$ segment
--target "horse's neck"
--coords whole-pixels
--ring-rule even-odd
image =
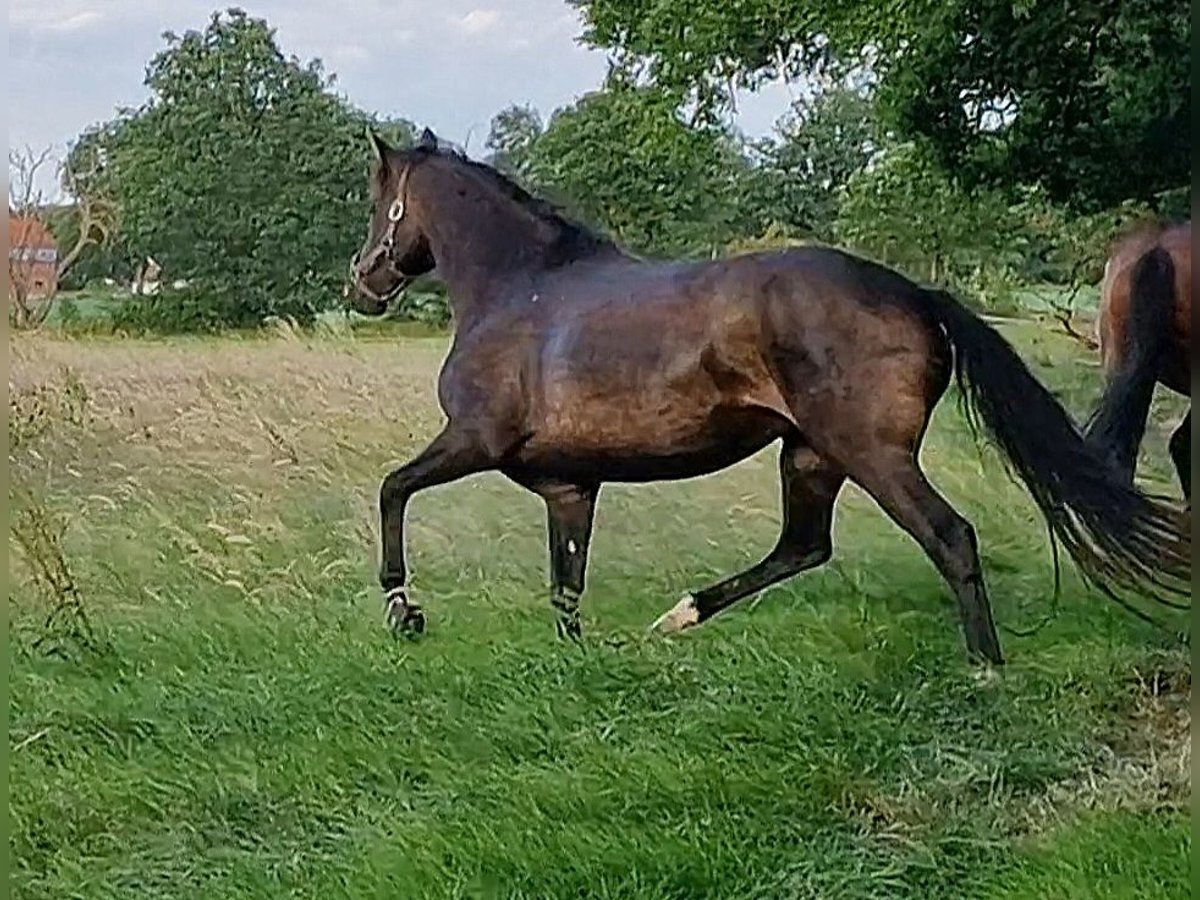
[[[544,256],[547,238],[547,228],[522,210],[509,210],[503,203],[493,200],[477,203],[454,194],[454,199],[442,209],[440,219],[428,229],[429,240],[440,278],[445,283],[456,320],[462,324],[479,315],[517,287],[535,279]]]

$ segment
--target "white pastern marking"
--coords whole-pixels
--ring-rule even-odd
[[[685,594],[681,600],[672,608],[656,620],[651,626],[651,630],[657,630],[664,634],[674,633],[696,625],[699,621],[699,614],[693,595]]]

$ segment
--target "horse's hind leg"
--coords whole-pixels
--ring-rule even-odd
[[[974,530],[928,482],[909,449],[897,447],[858,456],[862,464],[851,469],[850,477],[864,488],[898,524],[918,541],[953,590],[957,598],[968,650],[972,657],[981,656],[998,665],[1003,663],[1001,652],[983,579]]]
[[[1169,448],[1178,476],[1185,497],[1190,505],[1191,429],[1191,411],[1190,409],[1182,422],[1174,432],[1169,440]]]
[[[808,569],[821,565],[830,558],[832,551],[831,534],[833,506],[845,479],[842,471],[807,447],[789,442],[780,451],[780,471],[782,486],[783,527],[777,545],[768,556],[751,569],[685,597],[673,608],[657,620],[652,627],[664,633],[671,633],[700,623],[741,599]]]

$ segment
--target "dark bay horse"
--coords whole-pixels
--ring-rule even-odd
[[[1191,249],[1191,221],[1169,224],[1157,223],[1139,228],[1118,238],[1110,252],[1101,286],[1098,328],[1106,386],[1099,404],[1088,425],[1087,438],[1108,455],[1115,467],[1131,483],[1134,477],[1138,449],[1143,437],[1156,383],[1191,399],[1191,353],[1190,330],[1192,316]],[[1191,414],[1190,410],[1169,439],[1169,449],[1185,496],[1190,504]]]
[[[389,622],[396,632],[424,630],[425,616],[406,591],[405,509],[415,492],[492,469],[542,497],[547,508],[552,599],[560,635],[577,636],[594,507],[601,484],[688,478],[716,472],[779,440],[783,527],[775,549],[750,569],[685,597],[654,624],[667,633],[697,625],[739,600],[830,559],[833,504],[848,477],[862,487],[921,545],[956,595],[969,655],[1003,662],[972,528],[925,479],[917,455],[933,409],[955,375],[973,412],[998,443],[1050,525],[1090,581],[1109,592],[1133,588],[1174,607],[1165,594],[1190,592],[1190,522],[1179,509],[1147,497],[1119,478],[1084,440],[1068,415],[997,333],[947,293],[919,286],[893,271],[835,249],[806,247],[697,262],[644,261],[562,215],[494,170],[443,148],[428,130],[415,147],[400,152],[376,138],[369,235],[351,265],[350,304],[362,314],[379,315],[412,278],[434,270],[447,286],[456,332],[438,380],[438,398],[447,422],[424,451],[385,477],[379,495],[382,545],[380,578]]]

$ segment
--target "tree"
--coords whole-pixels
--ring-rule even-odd
[[[370,120],[334,94],[318,60],[306,64],[283,55],[268,24],[235,9],[213,15],[205,30],[165,35],[167,46],[149,63],[146,80],[151,99],[110,127],[111,155],[120,197],[123,237],[140,257],[154,256],[169,279],[187,279],[190,288],[124,305],[128,313],[154,326],[199,329],[256,324],[272,314],[306,320],[336,302],[349,258],[361,236],[367,199],[365,132]],[[402,129],[403,122],[384,123]]]
[[[693,0],[567,0],[583,14],[585,43],[615,52],[619,67],[635,72],[657,86],[674,94],[679,101],[695,101],[697,120],[711,120],[713,114],[729,102],[734,88],[754,88],[769,79],[822,72],[834,58],[833,51],[854,43],[828,40],[830,34],[840,37],[843,31],[853,33],[850,23],[864,4],[824,0],[801,3],[784,0],[741,0],[737,4],[698,3]]]
[[[1161,0],[1091,3],[1075,0],[957,0],[947,2],[878,0],[791,2],[748,0],[734,4],[697,4],[689,0],[570,0],[585,16],[587,42],[615,51],[627,66],[638,66],[647,79],[706,110],[719,111],[728,101],[731,87],[752,87],[781,73],[807,76],[866,61],[877,78],[882,119],[904,139],[922,139],[939,164],[963,178],[966,186],[1021,183],[1042,186],[1051,200],[1091,211],[1128,199],[1151,200],[1160,192],[1190,183],[1190,21],[1187,7]]]
[[[838,239],[928,281],[959,283],[983,270],[1000,270],[1019,259],[1019,247],[1013,237],[1014,223],[1002,194],[983,192],[968,195],[936,163],[927,148],[911,142],[888,147],[876,164],[850,178],[834,229]]]
[[[1117,3],[1049,2],[1044,0],[968,2],[960,0],[937,26],[915,30],[909,50],[897,59],[880,95],[892,121],[901,132],[926,135],[940,165],[963,173],[970,184],[1040,184],[1050,199],[1085,211],[1104,209],[1127,199],[1152,201],[1157,194],[1190,181],[1190,17],[1185,7],[1156,0]]]
[[[543,132],[543,123],[537,111],[530,106],[512,105],[498,112],[493,118],[485,145],[491,152],[490,164],[508,174],[519,177],[525,175],[534,144]]]
[[[40,295],[32,289],[41,265],[48,264],[37,259],[36,238],[50,231],[48,224],[53,212],[45,204],[37,183],[41,170],[51,161],[51,148],[39,151],[27,148],[9,151],[9,214],[16,227],[10,230],[9,267],[9,320],[17,328],[33,328],[42,324],[53,308],[55,290]],[[85,154],[69,156],[59,169],[64,188],[76,199],[66,215],[72,225],[69,241],[60,240],[57,255],[51,264],[54,269],[54,287],[67,276],[89,246],[104,242],[113,227],[113,204],[96,175],[101,165],[98,160]]]
[[[669,255],[706,253],[725,243],[736,231],[741,210],[736,200],[735,181],[747,165],[730,138],[716,130],[690,128],[678,118],[672,99],[659,91],[615,84],[584,97],[576,105],[556,111],[544,132],[533,145],[527,164],[529,178],[541,189],[558,198],[569,198],[568,205],[585,220],[603,224],[627,245],[644,252]]]
[[[867,165],[876,149],[875,125],[871,100],[863,92],[847,88],[836,88],[819,94],[809,103],[795,105],[790,116],[778,127],[776,136],[756,144],[760,164],[747,180],[746,204],[753,209],[757,218],[787,232],[809,234],[826,241],[831,238],[843,191],[850,179]]]

